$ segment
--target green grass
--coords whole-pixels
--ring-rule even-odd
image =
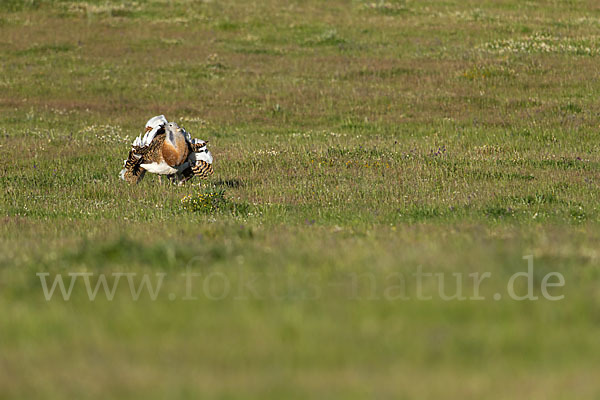
[[[600,8],[592,1],[246,1],[10,1],[0,17],[0,368],[0,398],[208,398],[595,399],[599,397],[600,269],[599,102],[599,44]],[[149,175],[136,187],[117,179],[130,144],[148,118],[162,113],[208,143],[216,161],[212,178],[176,188]],[[526,255],[534,255],[533,295],[543,297],[540,285],[548,273],[559,272],[566,285],[548,290],[564,300],[514,301],[506,289],[512,275],[527,270]],[[47,273],[50,284],[57,274],[85,273],[92,288],[103,273],[110,287],[121,273],[112,301],[101,292],[90,302],[83,277],[78,277],[68,302],[58,292],[47,302],[38,273]],[[483,300],[443,300],[437,276],[425,279],[423,290],[433,300],[419,300],[414,275],[419,270],[442,274],[446,296],[457,292],[457,273],[466,297],[475,297],[472,273],[492,275],[479,286]],[[138,288],[145,274],[157,290],[155,300],[146,289],[133,300],[128,283]],[[200,274],[187,286],[185,271]],[[525,280],[519,280],[515,291],[526,293]]]

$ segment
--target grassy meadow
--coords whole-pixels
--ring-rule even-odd
[[[600,4],[582,0],[374,0],[219,1],[179,0],[118,1],[0,0],[0,393],[0,399],[45,398],[105,399],[109,398],[324,399],[596,399],[600,398],[600,140]],[[186,128],[193,136],[207,140],[215,160],[213,177],[174,187],[150,174],[138,185],[132,187],[117,178],[130,145],[150,117],[160,114]],[[514,301],[506,290],[513,273],[528,271],[528,256],[533,256],[532,289],[538,300]],[[50,287],[56,276],[75,283],[67,301],[57,287],[48,301],[42,282]],[[564,285],[547,290],[562,300],[548,300],[540,288],[546,276],[554,271],[564,277]],[[101,289],[101,275],[115,288],[112,299]],[[471,274],[490,274],[476,292]],[[527,293],[526,279],[517,279],[515,293]],[[100,289],[91,301],[85,283]],[[417,280],[418,271],[436,274]],[[141,289],[132,296],[130,284]]]

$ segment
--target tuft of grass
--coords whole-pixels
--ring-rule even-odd
[[[225,198],[225,190],[219,190],[221,191],[186,195],[180,200],[184,209],[191,211],[205,213],[212,213],[216,211],[222,211],[226,206],[228,202]]]
[[[185,210],[204,214],[223,213],[229,213],[233,215],[248,215],[250,211],[250,206],[244,202],[239,203],[231,200],[225,196],[225,189],[214,191],[204,191],[203,193],[189,194],[185,196],[181,199],[182,206]]]

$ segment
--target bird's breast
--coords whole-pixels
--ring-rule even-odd
[[[176,166],[182,164],[186,159],[188,155],[188,147],[185,138],[183,134],[179,133],[167,132],[165,140],[162,146],[162,156],[166,163],[170,166]]]

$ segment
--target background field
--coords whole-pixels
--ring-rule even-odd
[[[3,0],[0,22],[0,398],[217,398],[596,399],[600,397],[600,285],[599,94],[600,6],[596,1],[465,1],[461,0],[401,1],[113,1]],[[160,183],[150,175],[138,186],[128,186],[117,178],[130,144],[147,119],[161,113],[196,136],[208,140],[215,159],[215,176],[179,188]],[[136,302],[123,279],[111,302],[101,293],[91,302],[82,283],[76,284],[70,300],[44,298],[39,272],[51,275],[84,272],[103,274],[126,273],[167,275],[155,301],[144,291]],[[564,275],[563,301],[514,301],[507,297],[508,277],[527,268],[525,255],[534,255],[536,296],[545,273],[556,271]],[[480,290],[485,300],[443,301],[432,278],[424,287],[433,300],[417,300],[413,275],[418,269],[444,274],[447,293],[457,292],[453,273],[462,273],[464,292],[473,296],[468,273],[492,273]],[[218,211],[196,212],[183,208],[183,196],[223,191],[227,205]],[[202,276],[193,279],[195,300],[183,300],[187,288],[180,274],[188,268]],[[397,291],[404,276],[405,291]]]

